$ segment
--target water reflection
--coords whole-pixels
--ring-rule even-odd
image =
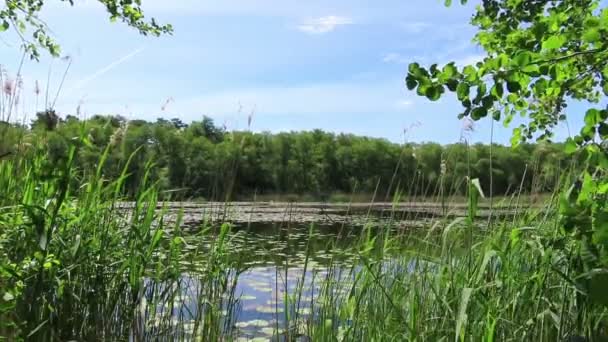
[[[179,339],[188,340],[200,336],[204,340],[224,339],[266,341],[278,341],[298,337],[301,341],[306,339],[308,322],[316,318],[315,311],[320,303],[335,300],[337,292],[346,292],[352,284],[356,270],[356,255],[351,248],[357,240],[370,232],[358,227],[347,228],[341,225],[293,225],[288,227],[267,223],[254,223],[234,227],[227,237],[222,263],[231,268],[219,267],[214,271],[208,256],[217,234],[194,235],[185,239],[193,258],[184,265],[187,270],[176,283],[169,284],[150,280],[146,281],[146,289],[140,302],[137,322],[131,334],[132,340],[144,339],[167,340]],[[330,294],[324,284],[332,283]]]

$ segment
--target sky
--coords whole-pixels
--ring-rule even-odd
[[[471,41],[476,29],[468,24],[478,0],[446,8],[441,0],[385,0],[380,3],[367,0],[143,0],[145,15],[173,25],[175,34],[158,38],[142,36],[124,24],[110,22],[97,1],[81,0],[73,9],[64,1],[49,2],[42,15],[71,63],[62,85],[62,79],[68,64],[66,60],[44,57],[38,62],[26,61],[22,68],[24,87],[22,115],[30,116],[43,106],[46,90],[52,103],[60,88],[55,107],[61,115],[80,113],[84,117],[96,114],[120,114],[131,119],[179,118],[186,122],[201,119],[205,114],[230,130],[246,130],[251,115],[251,130],[273,132],[316,129],[385,138],[395,142],[405,141],[451,143],[460,141],[463,123],[456,118],[462,107],[451,95],[434,103],[407,90],[404,80],[409,62],[425,64],[455,62],[461,65],[481,59],[484,52]],[[10,35],[0,36],[0,64],[11,73],[17,71],[21,57],[18,38]],[[487,120],[475,123],[475,131],[469,138],[474,141],[490,142],[491,122]],[[495,123],[492,141],[508,144],[512,129]],[[567,137],[567,126],[558,127],[558,138]],[[34,94],[36,80],[43,91],[39,97]]]

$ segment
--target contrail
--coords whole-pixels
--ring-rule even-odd
[[[111,63],[95,72],[89,76],[77,82],[75,86],[71,87],[66,93],[70,93],[74,91],[82,88],[92,81],[113,69],[123,63],[129,60],[144,50],[144,47],[141,47]]]

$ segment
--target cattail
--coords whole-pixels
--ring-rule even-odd
[[[58,122],[59,124],[59,117],[55,111],[56,110],[50,109],[42,113],[42,114],[46,128],[48,131],[52,131],[56,129]]]
[[[255,113],[256,108],[254,105],[254,107],[248,116],[248,127],[249,131],[251,129],[251,125],[253,117]]]
[[[463,118],[462,130],[467,133],[475,132],[474,131],[474,121],[469,118],[465,118],[464,120]]]
[[[161,111],[164,112],[165,112],[168,106],[171,102],[175,102],[174,101],[173,97],[170,97],[166,99],[166,100],[161,107]]]
[[[21,90],[23,89],[23,79],[19,74],[16,79],[14,92],[15,100],[15,105],[17,105],[19,103]]]
[[[474,131],[474,121],[467,117],[462,120],[462,122],[461,135],[460,140],[466,142],[470,136]]]
[[[13,80],[9,78],[7,78],[4,83],[3,86],[3,92],[6,94],[4,95],[11,96],[13,93],[15,84]]]
[[[128,121],[124,121],[126,122],[118,128],[112,135],[110,138],[110,146],[114,147],[119,145],[121,144],[128,129]]]

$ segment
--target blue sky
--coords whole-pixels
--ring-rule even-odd
[[[408,63],[415,61],[422,63],[457,61],[461,65],[480,58],[483,52],[470,41],[476,31],[468,23],[476,2],[445,8],[442,0],[385,0],[380,4],[366,0],[221,0],[143,0],[143,7],[147,15],[174,25],[174,35],[160,38],[144,37],[121,23],[110,24],[96,0],[83,1],[72,10],[63,2],[52,2],[42,14],[61,44],[63,54],[71,56],[72,63],[56,107],[61,114],[73,114],[80,103],[83,116],[101,113],[153,120],[159,117],[178,117],[185,121],[198,120],[205,114],[231,129],[246,129],[249,114],[253,112],[252,130],[272,132],[320,128],[325,130],[388,138],[393,141],[433,141],[448,143],[459,141],[462,124],[456,117],[461,108],[451,96],[433,103],[406,90],[404,80]],[[50,94],[55,94],[67,62],[43,58],[39,63],[27,62],[23,68],[25,95],[24,113],[35,112],[34,81],[47,85],[47,73],[51,70]],[[14,72],[20,59],[17,38],[5,34],[0,41],[3,65]],[[489,121],[476,123],[475,141],[488,141],[490,136]],[[508,143],[511,130],[496,124],[494,141]],[[559,129],[562,138],[566,131],[565,126]]]

